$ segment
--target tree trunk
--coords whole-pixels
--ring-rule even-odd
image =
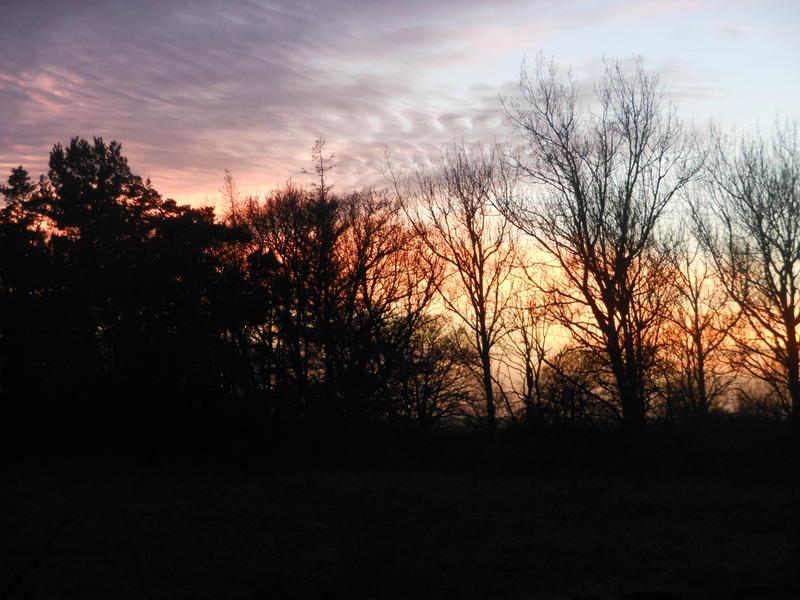
[[[698,412],[697,416],[699,421],[702,422],[706,421],[709,413],[709,407],[705,373],[705,360],[703,356],[702,350],[698,350],[698,357],[697,378],[698,392]]]
[[[800,352],[798,348],[797,333],[793,318],[788,320],[787,333],[787,343],[786,347],[787,357],[786,365],[787,369],[787,381],[791,404],[789,419],[792,426],[796,429],[800,429]]]
[[[633,432],[641,431],[644,427],[645,423],[645,416],[643,403],[636,389],[635,381],[625,381],[619,384],[620,388],[623,417],[623,428],[628,431]]]
[[[643,430],[645,421],[643,400],[638,392],[638,375],[632,358],[625,357],[619,345],[619,338],[615,331],[608,335],[609,339],[607,349],[620,401],[622,412],[622,423],[625,430],[631,432]]]
[[[487,427],[490,433],[496,429],[496,412],[493,391],[493,384],[491,374],[491,361],[487,343],[482,349],[481,354],[482,378],[486,404],[487,418]]]

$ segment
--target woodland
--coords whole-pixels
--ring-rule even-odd
[[[242,420],[266,430],[286,427],[361,428],[374,426],[426,432],[444,425],[492,430],[504,426],[620,424],[633,432],[652,422],[691,424],[738,415],[790,423],[800,411],[797,328],[800,323],[800,172],[796,122],[779,122],[770,135],[729,136],[715,128],[701,134],[684,126],[661,92],[655,74],[609,62],[588,108],[578,97],[576,82],[544,60],[523,75],[519,95],[505,102],[506,116],[524,142],[516,147],[454,144],[429,163],[399,170],[386,158],[387,188],[338,191],[329,184],[334,161],[319,139],[312,150],[314,184],[288,183],[261,197],[241,196],[230,170],[225,173],[217,210],[176,204],[130,170],[120,143],[76,138],[51,150],[48,173],[35,181],[22,166],[12,170],[2,190],[0,293],[3,423],[7,431],[81,434],[156,431],[180,437],[192,420]]]
[[[777,119],[769,131],[740,132],[685,125],[652,72],[611,60],[589,94],[570,74],[541,59],[523,72],[518,93],[502,101],[514,143],[482,145],[456,141],[437,156],[409,164],[384,157],[384,187],[346,190],[335,187],[336,160],[320,137],[313,145],[305,185],[290,181],[261,196],[241,194],[231,171],[224,171],[216,208],[178,204],[130,169],[121,142],[78,138],[52,146],[48,171],[36,179],[22,165],[11,170],[0,194],[0,436],[2,440],[2,597],[234,597],[785,598],[797,594],[797,465],[800,416],[800,155],[797,120]]]

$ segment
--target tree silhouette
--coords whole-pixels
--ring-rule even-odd
[[[58,144],[51,150],[49,175],[33,190],[17,170],[12,175],[9,209],[21,203],[28,215],[24,228],[30,239],[16,241],[11,256],[17,257],[38,248],[47,261],[35,294],[41,313],[19,325],[27,337],[40,330],[38,355],[33,363],[43,382],[38,398],[47,400],[52,416],[90,431],[115,422],[117,428],[135,427],[135,423],[168,421],[182,411],[181,404],[214,395],[217,386],[214,361],[219,329],[215,300],[219,295],[219,262],[215,250],[231,236],[227,227],[215,223],[212,210],[190,208],[162,198],[149,182],[132,173],[118,143],[74,138],[66,147]],[[24,190],[30,197],[20,201],[18,190]],[[123,422],[116,418],[121,414],[129,414]]]
[[[555,324],[548,314],[544,299],[535,290],[525,289],[511,310],[508,325],[509,331],[502,343],[500,360],[506,367],[506,386],[497,386],[510,416],[515,422],[522,421],[529,426],[536,426],[545,423],[547,419],[547,412],[542,382],[552,344],[552,332]]]
[[[441,156],[439,163],[431,170],[418,169],[400,181],[395,179],[395,189],[404,203],[413,227],[431,255],[448,267],[448,274],[438,286],[439,299],[466,329],[468,349],[474,356],[475,369],[480,379],[489,431],[494,431],[497,423],[492,353],[505,331],[504,315],[510,307],[512,274],[516,263],[515,232],[510,222],[496,214],[494,206],[515,194],[516,175],[503,160],[501,151],[497,148],[470,150],[463,144],[455,144]]]
[[[0,212],[0,420],[6,436],[14,436],[16,424],[23,420],[26,412],[35,413],[34,407],[24,407],[19,399],[30,396],[32,404],[38,404],[42,392],[50,378],[48,357],[53,347],[48,343],[49,328],[58,324],[50,320],[52,274],[54,269],[53,258],[47,244],[47,234],[40,227],[40,217],[34,210],[36,189],[27,172],[21,166],[13,169],[5,186],[0,186],[0,190],[6,201]]]
[[[766,382],[772,389],[784,414],[797,425],[800,413],[800,355],[798,333],[800,322],[800,156],[797,121],[777,125],[770,140],[752,136],[729,141],[718,132],[712,132],[712,152],[705,178],[705,195],[694,203],[693,210],[701,242],[712,257],[720,280],[740,311],[746,327],[737,328],[732,337],[742,350],[740,365],[747,373]]]
[[[403,369],[408,347],[422,323],[433,294],[432,280],[438,278],[439,268],[425,260],[413,232],[404,222],[400,206],[385,194],[370,189],[345,195],[319,194],[319,188],[304,189],[287,183],[260,202],[254,200],[246,204],[243,216],[253,233],[248,261],[248,277],[262,287],[266,319],[252,327],[264,373],[269,373],[267,387],[276,401],[276,410],[328,423],[341,419],[353,421],[386,418],[395,410],[389,399],[397,397],[389,388]]]
[[[559,321],[580,343],[599,352],[607,364],[612,384],[610,388],[627,429],[642,428],[648,405],[647,371],[652,365],[667,302],[664,267],[657,242],[659,224],[673,196],[693,178],[698,167],[672,110],[664,110],[656,76],[645,71],[639,61],[630,75],[620,62],[607,62],[603,76],[595,87],[596,110],[590,111],[580,106],[577,83],[541,57],[531,73],[524,69],[520,83],[521,99],[507,102],[507,115],[527,142],[518,162],[536,188],[527,198],[509,196],[500,207],[505,215],[535,240],[539,250],[549,256],[549,263],[559,270],[549,285],[544,285]]]
[[[332,187],[332,186],[326,183],[326,174],[336,165],[332,162],[336,156],[332,153],[326,156],[325,151],[326,140],[322,137],[316,139],[311,151],[311,160],[314,166],[312,172],[302,168],[302,174],[313,174],[319,179],[318,183],[313,183],[312,187],[320,198],[324,199]]]
[[[706,420],[711,410],[718,408],[734,379],[728,348],[731,333],[739,321],[739,313],[733,308],[730,298],[714,273],[709,258],[690,237],[691,227],[685,223],[678,225],[678,250],[669,256],[673,262],[671,283],[675,286],[677,298],[668,314],[669,322],[665,332],[668,369],[666,386],[667,412],[671,418],[687,419],[697,422]]]

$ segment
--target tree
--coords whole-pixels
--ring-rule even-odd
[[[333,419],[372,420],[387,417],[395,411],[389,400],[396,397],[392,388],[397,383],[412,342],[419,339],[417,332],[423,325],[441,269],[426,258],[413,230],[405,223],[399,203],[385,193],[369,189],[342,195],[318,193],[324,183],[311,189],[287,185],[269,195],[262,203],[248,202],[240,214],[252,231],[252,248],[248,260],[249,279],[260,282],[266,318],[253,328],[253,337],[264,361],[263,372],[269,374],[269,386],[280,409],[330,425]]]
[[[696,198],[693,209],[699,239],[712,258],[718,277],[741,313],[745,327],[738,328],[733,338],[741,350],[741,368],[770,385],[795,427],[800,423],[800,355],[798,333],[800,322],[800,150],[798,146],[798,122],[777,124],[769,140],[753,135],[731,140],[725,138],[717,131],[712,131],[712,153],[704,178],[706,195]]]
[[[508,326],[508,333],[503,340],[500,360],[505,367],[505,385],[497,386],[512,421],[516,423],[520,418],[529,426],[545,423],[546,418],[542,385],[543,375],[547,369],[548,355],[551,350],[554,324],[548,315],[547,308],[542,302],[543,298],[533,290],[525,290],[526,294],[518,294],[524,298],[524,303],[515,305],[511,308]]]
[[[332,153],[325,156],[325,150],[326,140],[322,136],[316,139],[311,151],[311,158],[313,165],[313,172],[306,169],[301,170],[302,174],[315,175],[319,181],[312,184],[312,187],[320,198],[324,199],[332,187],[332,186],[326,183],[326,175],[336,164],[332,162],[336,156]]]
[[[544,363],[539,374],[538,388],[540,409],[542,413],[542,420],[557,425],[573,426],[607,421],[615,416],[614,409],[604,397],[597,395],[598,381],[603,375],[601,367],[597,360],[598,356],[595,352],[582,347],[567,346],[562,348]]]
[[[691,180],[699,167],[671,107],[665,107],[655,74],[647,73],[639,60],[630,74],[619,60],[606,62],[603,77],[595,84],[592,108],[580,105],[577,82],[540,57],[532,72],[523,67],[520,84],[521,98],[506,102],[507,116],[527,142],[517,161],[533,186],[533,193],[525,197],[506,196],[499,209],[536,242],[537,249],[549,258],[544,261],[559,272],[549,283],[542,283],[559,322],[568,329],[576,340],[603,356],[613,380],[612,390],[626,428],[636,430],[644,424],[648,403],[647,372],[654,362],[657,334],[665,318],[666,280],[658,243],[659,225],[673,196]]]
[[[32,181],[28,173],[21,165],[12,169],[5,186],[0,186],[0,192],[4,197],[6,205],[1,209],[7,213],[6,219],[11,218],[11,213],[20,211],[23,207],[24,202],[28,201],[36,188]]]
[[[462,142],[443,154],[433,170],[418,169],[400,181],[395,178],[395,189],[403,201],[413,227],[433,258],[442,262],[448,267],[448,275],[436,285],[441,302],[466,327],[469,347],[475,358],[474,364],[481,382],[489,431],[495,430],[497,420],[492,353],[504,333],[504,317],[512,295],[510,287],[516,258],[515,233],[510,223],[496,214],[495,206],[515,194],[516,174],[502,158],[502,152],[497,148],[469,150]]]
[[[231,171],[227,167],[224,171],[223,184],[219,189],[222,200],[226,206],[226,211],[227,219],[234,228],[238,223],[238,217],[237,212],[240,201],[240,194]]]
[[[29,318],[3,324],[3,336],[16,356],[35,346],[31,366],[21,372],[38,371],[38,380],[31,385],[32,403],[47,402],[52,424],[70,423],[70,435],[115,423],[114,432],[144,424],[150,427],[175,421],[187,404],[215,396],[219,388],[215,357],[222,342],[219,332],[231,315],[220,315],[218,299],[222,294],[218,249],[229,241],[232,230],[215,222],[212,209],[194,209],[161,197],[151,184],[131,171],[118,143],[75,138],[67,145],[56,144],[50,155],[49,172],[32,191],[28,181],[15,170],[10,187],[26,193],[13,193],[12,203],[21,206],[28,243],[18,238],[0,270],[10,274],[19,258],[36,247],[39,267],[28,263],[28,283],[21,289],[22,280],[15,276],[14,292],[3,295],[4,304],[33,307],[37,312]]]
[[[714,273],[710,258],[686,235],[691,229],[684,222],[679,227],[677,251],[671,255],[672,261],[673,284],[677,293],[677,299],[668,314],[669,324],[666,331],[669,369],[666,385],[667,411],[671,417],[686,418],[699,422],[705,421],[712,409],[716,408],[734,380],[726,345],[730,340],[730,335],[739,320],[739,314],[731,305],[730,298]]]
[[[340,251],[344,270],[343,303],[344,327],[335,334],[338,339],[345,341],[335,353],[341,381],[346,383],[350,406],[358,407],[360,398],[379,406],[381,396],[391,397],[389,388],[397,384],[404,369],[403,356],[407,356],[411,345],[420,340],[419,330],[428,322],[427,313],[442,271],[439,262],[426,256],[422,242],[405,220],[400,204],[385,192],[373,190],[363,190],[345,196],[344,217],[347,226]],[[369,413],[368,406],[361,406],[362,412]]]
[[[457,346],[448,334],[443,318],[425,319],[414,331],[407,344],[403,344],[393,375],[385,392],[391,400],[388,416],[389,421],[405,428],[427,431],[437,426],[443,418],[456,415],[471,398],[473,389],[471,378],[458,354]]]
[[[241,214],[251,233],[247,270],[247,275],[260,292],[260,301],[264,311],[262,319],[254,322],[252,333],[261,362],[260,376],[277,405],[277,412],[294,412],[305,416],[312,408],[315,372],[318,368],[315,315],[320,312],[321,299],[314,300],[311,294],[321,297],[321,289],[329,286],[323,269],[319,268],[323,253],[327,253],[326,261],[330,264],[331,239],[340,237],[339,225],[334,231],[334,204],[312,197],[306,190],[290,183],[274,191],[261,202],[250,198]]]
[[[32,208],[38,187],[33,184],[27,171],[20,166],[11,170],[6,186],[0,185],[0,191],[6,203],[0,210],[0,427],[9,429],[2,434],[10,437],[20,432],[15,428],[22,416],[21,412],[30,409],[20,401],[27,395],[35,395],[49,377],[47,354],[48,328],[58,324],[48,318],[50,276],[54,266],[46,235],[39,226],[40,218]]]

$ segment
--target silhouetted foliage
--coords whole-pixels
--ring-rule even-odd
[[[595,597],[600,598],[797,597],[797,433],[778,421],[800,417],[800,216],[797,124],[779,128],[770,143],[752,137],[733,144],[712,135],[709,166],[692,189],[703,159],[663,101],[655,75],[611,61],[595,88],[595,106],[583,106],[577,83],[542,61],[521,79],[521,99],[506,112],[527,143],[518,154],[455,142],[431,169],[417,168],[394,180],[394,190],[341,191],[330,183],[333,156],[319,137],[312,148],[311,185],[284,184],[263,197],[242,194],[226,168],[221,189],[223,212],[176,204],[131,170],[119,143],[76,138],[51,150],[48,173],[36,180],[20,165],[0,188],[0,535],[0,597]],[[693,232],[671,210],[681,190],[692,194]],[[66,456],[39,463],[39,450]]]
[[[190,208],[162,198],[149,183],[132,173],[118,143],[107,144],[97,137],[92,143],[75,138],[65,147],[57,144],[51,153],[49,174],[34,190],[16,170],[9,181],[3,229],[17,231],[13,246],[4,256],[4,302],[12,302],[23,293],[26,314],[4,320],[3,339],[8,346],[3,356],[27,356],[24,369],[14,369],[5,381],[30,399],[24,407],[33,414],[40,410],[73,434],[95,428],[94,422],[115,422],[120,429],[135,428],[137,423],[164,424],[203,398],[212,397],[219,387],[214,358],[221,330],[215,299],[221,295],[217,249],[231,238],[229,228],[215,223],[212,210]],[[22,272],[11,274],[21,258],[28,263]]]
[[[54,440],[105,438],[138,445],[155,435],[182,442],[217,437],[222,441],[244,429],[264,438],[311,431],[319,443],[338,432],[430,431],[443,424],[526,425],[529,433],[620,422],[639,432],[648,418],[700,423],[725,406],[774,417],[796,412],[798,295],[796,131],[780,131],[771,147],[754,140],[734,149],[715,138],[713,167],[698,190],[711,200],[709,219],[693,204],[700,246],[682,234],[680,240],[663,227],[667,207],[700,167],[671,111],[662,111],[655,78],[638,65],[632,75],[610,62],[597,90],[601,113],[581,113],[575,85],[543,62],[522,80],[523,100],[508,110],[529,144],[515,162],[495,147],[487,150],[455,144],[432,170],[417,169],[394,181],[395,193],[374,189],[335,193],[328,179],[332,163],[320,138],[312,149],[316,182],[308,187],[287,183],[262,198],[241,195],[228,169],[221,188],[225,213],[176,204],[131,170],[119,143],[76,138],[51,150],[48,173],[35,182],[22,166],[13,169],[0,191],[6,201],[0,210],[0,396],[5,437],[37,436]],[[528,197],[517,188],[520,167],[534,184]],[[529,234],[527,246],[518,240],[518,231]]]
[[[307,417],[319,422],[372,420],[388,418],[397,413],[395,385],[405,371],[412,341],[425,322],[438,270],[424,258],[411,229],[403,222],[399,204],[381,192],[368,190],[337,197],[319,186],[308,190],[290,184],[270,194],[263,202],[249,198],[239,212],[253,234],[247,262],[247,277],[260,287],[265,309],[263,322],[253,323],[250,333],[262,388],[271,400],[273,409],[284,416]]]
[[[43,355],[52,350],[49,346],[50,327],[58,324],[52,316],[55,307],[50,292],[53,263],[52,253],[47,244],[47,235],[38,225],[38,216],[29,209],[36,186],[32,184],[29,175],[21,166],[12,170],[7,186],[1,188],[7,204],[0,210],[0,397],[3,434],[12,435],[22,415],[22,398],[29,398],[35,402],[49,374],[40,370],[46,362]]]

